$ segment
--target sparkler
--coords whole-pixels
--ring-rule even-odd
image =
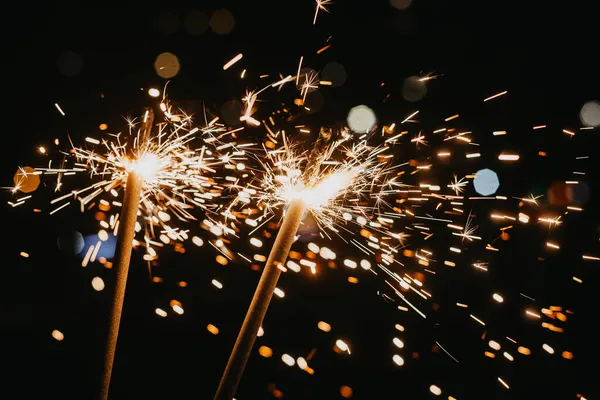
[[[125,193],[120,227],[117,237],[117,241],[115,257],[116,263],[116,280],[110,315],[110,321],[105,353],[102,387],[101,392],[101,399],[105,400],[108,399],[111,378],[118,337],[127,279],[132,249],[131,243],[133,242],[135,231],[135,227],[143,183],[142,179],[135,171],[131,171],[128,176]]]
[[[281,271],[280,267],[286,260],[307,207],[306,203],[301,197],[291,201],[262,274],[253,298],[243,323],[229,360],[215,396],[215,400],[232,400],[244,370],[263,320],[276,287]]]
[[[500,236],[490,237],[479,230],[485,202],[498,207],[509,204],[510,197],[496,194],[499,182],[495,172],[484,168],[475,173],[477,161],[491,151],[486,147],[476,152],[468,150],[477,144],[473,133],[453,126],[460,116],[455,114],[443,119],[443,127],[430,133],[420,128],[411,138],[412,128],[407,127],[395,132],[396,123],[381,127],[381,145],[370,147],[369,142],[377,142],[373,131],[362,135],[354,135],[343,129],[330,143],[325,139],[330,131],[322,130],[314,151],[308,154],[289,142],[283,129],[265,127],[268,139],[257,167],[247,166],[257,180],[239,188],[238,196],[222,214],[228,219],[241,220],[253,228],[249,236],[266,225],[283,208],[287,210],[214,400],[231,399],[234,395],[281,272],[300,271],[300,266],[309,266],[314,274],[319,265],[316,255],[332,264],[337,254],[326,248],[310,242],[306,258],[296,252],[292,261],[284,261],[290,249],[281,238],[295,235],[299,225],[290,233],[298,209],[306,209],[317,223],[321,239],[328,241],[335,237],[354,246],[375,262],[364,259],[359,262],[361,267],[374,273],[382,271],[386,283],[400,301],[399,310],[411,310],[424,318],[430,318],[423,305],[434,297],[426,286],[427,274],[437,275],[436,266],[456,267],[459,255],[472,245],[488,252],[498,252],[502,247],[500,240],[506,241],[513,222],[524,227],[538,215],[537,222],[553,227],[561,223],[561,215],[548,215],[540,210],[522,208],[517,214],[492,212],[489,219],[511,221],[509,225],[500,228]],[[402,164],[396,163],[390,148],[404,140],[403,154],[411,147],[426,153]],[[494,267],[491,256],[469,262],[476,273],[484,273]],[[496,159],[504,163],[520,161],[520,154],[499,152]],[[528,206],[538,206],[539,194],[516,198]],[[476,324],[488,326],[485,316],[476,311],[467,317]],[[430,248],[442,235],[449,243],[447,256],[442,255],[445,246]],[[417,123],[415,111],[400,119],[399,125]],[[259,92],[246,96],[247,111],[255,104]],[[457,363],[451,349],[436,341],[436,346]],[[453,173],[462,158],[469,173]],[[342,261],[348,268],[357,268],[358,262],[349,257]],[[559,244],[549,240],[546,245],[552,252],[560,249]],[[296,85],[302,98],[308,89],[307,85]],[[397,353],[392,359],[399,367],[405,362]],[[298,361],[299,367],[310,373],[314,372],[306,363]],[[505,298],[495,292],[491,299],[501,304]],[[285,354],[282,362],[293,366],[294,359]],[[484,99],[488,102],[507,94],[503,92]],[[567,206],[565,212],[582,211],[581,207]],[[250,236],[250,244],[260,247],[261,241]],[[295,126],[302,133],[311,133],[307,126]],[[257,253],[253,260],[261,262],[267,258]],[[409,251],[405,242],[409,235],[413,237]],[[410,263],[416,263],[418,270],[410,271]],[[428,247],[424,243],[434,236],[433,243]],[[348,277],[349,282],[357,284],[358,278]],[[457,307],[470,308],[467,304],[457,302]],[[555,325],[546,323],[543,327],[558,329]],[[511,361],[512,354],[505,352],[504,358]],[[254,110],[241,117],[249,122],[249,116]],[[598,260],[589,256],[583,256],[583,260]],[[348,346],[337,346],[343,352]],[[270,127],[277,124],[270,118]],[[310,81],[305,73],[302,80]],[[452,166],[445,161],[452,158]],[[574,180],[565,184],[579,184]],[[510,388],[498,377],[503,386]]]
[[[323,229],[338,232],[338,216],[352,212],[368,213],[368,208],[358,204],[362,200],[377,196],[374,189],[390,185],[392,181],[384,179],[394,167],[388,168],[386,162],[379,162],[378,158],[388,147],[369,147],[365,138],[350,145],[345,142],[353,142],[351,133],[345,130],[331,143],[333,133],[331,129],[323,128],[311,152],[298,154],[288,145],[284,135],[284,148],[267,153],[272,164],[262,163],[264,175],[256,188],[251,184],[243,188],[236,199],[224,214],[232,217],[231,209],[239,204],[247,204],[252,196],[263,209],[265,218],[279,207],[287,206],[283,220],[254,295],[215,396],[215,400],[232,400],[274,292],[280,275],[304,215],[308,209]],[[335,156],[344,158],[337,161]]]
[[[120,223],[118,232],[115,256],[116,264],[116,276],[114,293],[111,306],[109,327],[106,344],[101,393],[100,398],[104,400],[108,399],[121,318],[134,237],[138,211],[144,182],[152,180],[161,166],[161,160],[153,153],[143,153],[140,157],[131,162],[127,177]],[[154,122],[154,114],[149,111],[145,114],[140,134],[140,141],[148,142]]]
[[[122,205],[115,200],[110,203],[101,197],[100,202],[105,211],[110,205],[121,206],[121,212],[111,216],[110,223],[104,222],[103,228],[112,228],[117,237],[115,257],[116,282],[110,315],[110,321],[105,353],[103,379],[99,398],[104,400],[108,398],[130,261],[133,246],[142,243],[134,240],[135,232],[142,229],[137,222],[139,213],[145,222],[143,242],[148,252],[144,257],[149,262],[157,257],[153,246],[160,246],[173,240],[181,241],[187,238],[187,231],[170,226],[171,214],[181,221],[191,221],[197,219],[190,211],[194,208],[209,210],[219,206],[212,200],[220,195],[224,187],[208,174],[216,174],[216,165],[235,170],[235,164],[244,159],[244,152],[236,149],[232,143],[223,144],[221,139],[232,135],[214,121],[203,128],[191,128],[191,116],[173,114],[170,107],[163,102],[159,105],[167,120],[154,126],[154,112],[150,109],[146,110],[137,129],[135,121],[129,121],[129,137],[117,134],[101,140],[88,137],[86,142],[104,149],[105,153],[86,148],[76,147],[66,154],[59,168],[21,169],[13,193],[23,188],[29,178],[44,174],[58,176],[55,192],[61,190],[64,176],[85,173],[102,179],[81,190],[77,190],[52,200],[51,204],[64,203],[53,210],[50,215],[70,205],[72,198],[78,199],[82,209],[93,206],[92,201],[109,192],[114,198],[118,196],[118,189],[124,188],[124,200]],[[190,143],[200,135],[205,142],[199,149],[190,149]],[[103,242],[99,241],[93,252],[89,251],[84,259],[83,266],[95,255]],[[221,176],[224,182],[235,180],[231,177]],[[162,243],[153,240],[159,234]],[[212,148],[216,143],[218,148]]]
[[[393,155],[386,151],[409,131],[394,132],[395,123],[382,128],[382,137],[389,135],[382,146],[369,146],[371,134],[356,137],[345,130],[336,134],[332,143],[333,131],[323,129],[313,151],[307,154],[288,142],[283,131],[269,132],[275,139],[281,134],[283,147],[275,150],[263,148],[265,156],[256,168],[246,167],[257,179],[248,185],[234,186],[240,191],[231,205],[221,212],[227,219],[242,219],[257,231],[284,209],[284,217],[218,390],[215,399],[231,399],[234,395],[280,276],[303,219],[308,210],[319,226],[321,238],[331,239],[332,234],[355,246],[370,258],[375,258],[377,267],[391,279],[385,282],[403,302],[424,318],[426,314],[410,301],[409,293],[425,301],[431,299],[420,273],[399,273],[392,265],[404,266],[400,257],[412,258],[427,273],[435,275],[434,263],[442,261],[433,252],[423,248],[402,252],[407,234],[391,228],[395,221],[404,220],[403,228],[426,240],[445,231],[459,243],[448,250],[459,255],[464,244],[486,240],[478,231],[470,201],[487,200],[507,201],[505,196],[470,196],[467,189],[475,175],[470,172],[440,186],[422,179],[412,186],[396,180],[403,173],[418,176],[432,168],[434,156],[410,164],[413,170],[399,168],[409,164],[392,164]],[[92,197],[79,198],[84,190],[67,195],[58,201],[72,197],[80,199],[82,208],[104,192],[125,187],[125,197],[120,218],[110,222],[119,238],[117,253],[117,285],[111,320],[112,332],[117,333],[108,340],[113,347],[111,356],[108,351],[105,367],[110,363],[106,392],[107,396],[131,249],[125,245],[133,240],[139,202],[146,222],[144,241],[148,250],[145,259],[155,258],[154,228],[161,226],[161,236],[175,240],[185,239],[187,232],[168,226],[167,210],[181,219],[193,219],[188,207],[208,208],[221,187],[203,174],[189,173],[197,167],[202,172],[213,172],[210,162],[228,164],[242,153],[236,151],[222,158],[206,157],[210,152],[203,147],[200,158],[187,154],[168,167],[161,164],[171,157],[156,156],[159,148],[139,152],[134,158],[138,163],[131,163],[119,143],[115,149],[109,149],[109,157],[98,156],[94,151],[76,149],[71,153],[87,162],[72,169],[39,169],[35,172],[59,174],[57,190],[61,187],[61,177],[84,169],[95,175],[109,174],[111,178],[103,184],[91,187]],[[328,82],[319,80],[316,72],[301,73],[302,57],[295,77],[288,76],[270,86],[281,90],[285,83],[295,80],[303,104],[309,92]],[[246,106],[240,121],[259,127],[262,123],[253,116],[259,92],[248,92],[244,99]],[[443,133],[443,142],[472,144],[471,133],[443,128],[433,134]],[[516,215],[509,212],[492,214],[490,220],[527,224],[531,219],[524,209]],[[537,222],[553,227],[562,223],[560,215],[540,215]],[[421,130],[409,141],[416,146],[429,146],[429,134]],[[313,25],[320,10],[328,13],[329,0],[317,0]],[[336,258],[322,251],[312,242],[309,250],[326,260]],[[519,161],[519,154],[500,153],[498,161]],[[347,237],[357,225],[365,244]],[[464,159],[477,159],[489,149],[482,148],[481,152],[465,152]],[[478,271],[489,271],[487,261],[478,261],[471,264]],[[241,52],[223,66],[223,70],[229,69],[242,59]],[[469,313],[472,321],[485,327],[486,317]],[[300,264],[310,267],[314,274],[317,263],[302,257]],[[537,206],[537,195],[515,199]],[[486,251],[499,251],[495,239],[484,246]],[[211,122],[203,133],[224,132]],[[178,154],[189,136],[175,139]],[[453,155],[446,147],[436,155],[441,159]],[[400,124],[415,122],[416,111],[407,116]],[[347,257],[342,264],[355,269],[358,263]],[[552,251],[561,249],[558,243],[549,241],[545,244]],[[336,344],[340,350],[350,353],[348,345],[339,340]],[[234,231],[223,223],[214,227],[227,233]],[[482,100],[487,102],[505,95],[505,91]],[[599,261],[595,255],[582,255],[582,260]],[[449,256],[442,264],[452,267],[457,265]],[[432,384],[430,391],[439,396],[442,389]],[[505,299],[495,292],[492,299],[501,304]],[[394,363],[404,365],[404,359],[394,354]],[[501,227],[502,239],[513,225]],[[526,315],[542,319],[542,315],[528,310]],[[435,342],[449,357],[458,362],[440,343]],[[555,350],[545,343],[543,349],[552,354]],[[138,143],[149,143],[143,132]],[[564,135],[575,136],[574,131],[563,129]],[[456,120],[459,114],[447,117],[444,122]],[[370,269],[370,262],[363,260],[361,267]],[[507,390],[510,386],[498,376],[498,380]],[[494,136],[506,135],[506,131],[493,131]],[[582,211],[580,207],[568,206],[570,211]],[[436,77],[425,76],[418,81],[425,81]],[[504,357],[512,362],[513,357],[505,352]],[[441,180],[441,174],[437,174],[430,179]],[[467,304],[457,303],[458,307],[468,308]],[[311,370],[304,361],[302,369]],[[23,170],[21,178],[31,173]],[[55,212],[69,205],[63,203]],[[295,360],[286,354],[287,362]],[[90,138],[89,143],[101,143]],[[318,54],[332,45],[326,45]]]
[[[116,199],[120,189],[124,188],[130,172],[136,172],[144,181],[139,209],[143,217],[143,237],[134,242],[134,246],[142,245],[147,248],[146,261],[157,259],[155,247],[161,247],[168,243],[188,239],[187,231],[173,225],[177,221],[192,221],[197,219],[190,211],[196,207],[205,211],[218,207],[212,201],[219,197],[229,178],[225,175],[216,177],[218,165],[235,171],[235,163],[245,159],[244,151],[236,150],[232,143],[222,144],[221,139],[229,133],[219,126],[210,125],[205,128],[191,127],[191,116],[171,114],[171,108],[161,102],[161,109],[168,121],[158,124],[158,132],[152,134],[143,127],[136,129],[136,120],[129,120],[129,134],[107,134],[106,138],[87,137],[85,141],[94,147],[73,147],[65,156],[58,167],[53,167],[52,162],[45,168],[19,168],[18,179],[11,191],[16,194],[34,178],[39,179],[40,175],[56,176],[55,193],[62,190],[65,176],[86,174],[98,180],[81,189],[73,190],[50,201],[54,208],[49,214],[56,213],[66,208],[75,200],[79,201],[82,212],[97,205],[103,211],[122,206]],[[119,213],[110,215],[109,222],[100,223],[102,228],[117,233],[119,225]],[[154,118],[152,110],[148,110],[143,117],[144,126]],[[190,148],[191,143],[201,136],[205,144],[198,148]],[[215,148],[216,143],[227,152],[220,153]],[[13,207],[24,204],[25,200],[16,203],[9,202]],[[137,225],[136,232],[142,231],[142,225]],[[160,242],[153,240],[160,237]]]

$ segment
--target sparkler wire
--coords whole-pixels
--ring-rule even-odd
[[[296,199],[291,201],[287,210],[262,274],[256,290],[231,354],[218,388],[213,400],[232,400],[241,379],[243,373],[274,292],[281,272],[280,266],[285,263],[303,217],[308,207],[304,200]]]

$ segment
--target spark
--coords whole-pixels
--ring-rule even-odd
[[[306,99],[308,93],[313,91],[319,87],[319,77],[317,72],[311,71],[304,74],[304,80],[300,87],[303,104]]]
[[[244,101],[245,105],[245,109],[243,114],[240,118],[240,121],[245,121],[252,125],[256,126],[260,126],[260,122],[251,116],[256,110],[254,107],[258,94],[253,91],[248,91],[245,96],[242,100]]]
[[[498,158],[499,160],[504,161],[515,161],[519,160],[520,156],[517,154],[509,154],[503,153],[498,156]]]
[[[299,61],[298,68],[296,76],[296,85],[300,84],[299,83],[300,75],[301,67],[302,69],[303,56],[301,56]]]
[[[239,53],[233,58],[229,61],[223,66],[223,70],[226,70],[232,66],[243,58],[243,54],[241,53]]]
[[[436,344],[451,358],[457,363],[459,363],[459,361],[446,350],[440,343],[436,341]]]
[[[416,116],[419,112],[418,110],[414,112],[404,119],[401,123],[401,124],[405,124],[403,123],[410,121],[412,117]]]
[[[322,53],[328,49],[332,46],[331,44],[327,44],[327,45],[323,47],[317,51],[317,54],[321,54]]]
[[[488,101],[499,97],[504,95],[508,93],[508,91],[504,91],[499,93],[498,93],[487,98],[483,100],[483,102],[487,102]]]
[[[462,240],[466,239],[471,241],[474,240],[481,240],[481,237],[473,235],[473,233],[477,230],[478,226],[473,226],[474,216],[472,213],[469,213],[465,226],[462,232],[458,233],[452,232],[452,234],[458,236],[462,238]]]
[[[327,7],[326,6],[333,3],[332,2],[331,0],[316,0],[315,12],[313,21],[313,25],[315,25],[317,20],[318,14],[320,10],[329,13],[329,11]]]
[[[480,324],[484,326],[485,326],[485,323],[481,320],[472,314],[470,314],[470,317]]]
[[[54,104],[56,108],[62,116],[65,116],[66,115],[58,103],[56,103]]]
[[[510,389],[509,385],[501,378],[499,377],[497,378],[500,383],[507,389]]]
[[[527,197],[523,198],[513,197],[516,199],[521,200],[524,202],[526,202],[537,206],[539,204],[537,200],[544,196],[543,195],[533,196],[535,195],[531,194]]]

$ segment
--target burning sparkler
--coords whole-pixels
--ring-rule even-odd
[[[434,297],[425,285],[427,274],[434,276],[438,265],[457,266],[456,258],[470,246],[482,247],[488,253],[497,252],[502,247],[497,241],[505,241],[512,226],[503,226],[499,237],[491,237],[480,232],[479,226],[485,219],[484,204],[507,205],[510,197],[498,194],[500,182],[497,173],[486,168],[473,172],[473,166],[488,149],[472,152],[465,144],[476,145],[473,132],[451,126],[460,117],[457,113],[445,119],[442,127],[429,133],[420,129],[411,136],[411,127],[395,132],[396,122],[381,127],[381,136],[374,134],[376,128],[368,123],[367,133],[356,134],[344,129],[332,135],[331,131],[323,128],[312,152],[305,151],[286,137],[286,130],[267,127],[267,142],[253,167],[252,162],[246,167],[255,180],[238,188],[238,196],[222,213],[228,220],[241,221],[252,228],[249,237],[283,212],[284,217],[258,286],[217,392],[215,399],[232,399],[270,301],[281,272],[301,270],[298,265],[309,266],[314,273],[319,264],[313,256],[285,261],[304,214],[310,214],[319,227],[319,234],[323,240],[337,239],[355,246],[367,257],[359,262],[364,270],[383,271],[386,283],[400,303],[398,308],[405,311],[412,310],[423,318],[429,317],[423,305]],[[491,220],[504,219],[517,222],[525,228],[531,219],[552,226],[561,224],[561,215],[548,215],[534,208],[516,213],[492,213]],[[402,163],[390,149],[404,140],[404,147],[421,151],[423,155]],[[310,242],[310,253],[319,255],[325,260],[335,260],[336,252]],[[470,262],[476,272],[487,272],[490,267],[489,257]],[[529,206],[538,206],[539,195],[517,198]],[[513,162],[519,160],[519,155],[500,153],[498,161]],[[417,123],[416,111],[408,114],[398,125]],[[485,318],[475,313],[469,313],[470,319],[481,326],[486,326]],[[349,256],[342,261],[345,266],[355,269],[359,263]],[[459,362],[441,343],[435,344],[454,361]],[[468,172],[456,173],[461,157]],[[444,255],[444,246],[437,248],[438,238],[442,238],[449,255]],[[306,94],[307,86],[297,85],[301,97]],[[548,242],[546,247],[556,250],[560,248],[555,242]],[[247,97],[247,103],[255,104],[257,94]],[[493,301],[502,302],[504,297],[494,292]],[[396,365],[404,365],[403,358],[394,356]],[[229,224],[224,233],[238,234]],[[581,211],[579,207],[569,206],[565,212]],[[409,235],[413,237],[408,249],[405,242]],[[412,271],[409,266],[415,262],[419,270]],[[306,126],[299,126],[301,132],[309,132]],[[445,162],[450,156],[453,160],[452,166]],[[464,303],[457,303],[458,307],[467,308]],[[489,97],[486,102],[502,96]],[[270,126],[276,125],[271,119]]]
[[[235,218],[232,209],[239,205],[256,204],[264,213],[259,219],[267,221],[281,208],[286,208],[282,224],[274,244],[215,397],[219,400],[232,400],[241,377],[291,247],[306,211],[310,212],[324,232],[333,232],[339,234],[341,230],[348,230],[347,224],[352,220],[369,218],[378,211],[383,194],[395,185],[393,175],[395,167],[388,164],[391,159],[384,154],[388,146],[373,147],[368,144],[368,134],[357,139],[346,129],[338,133],[323,127],[311,152],[299,152],[283,138],[283,148],[266,152],[266,162],[261,162],[261,177],[259,182],[251,183],[240,190],[236,199],[224,213],[226,217]]]
[[[87,136],[85,140],[89,147],[73,147],[65,156],[58,166],[19,169],[18,179],[11,191],[15,194],[31,179],[44,175],[56,176],[55,192],[62,191],[65,177],[72,175],[88,175],[94,180],[90,185],[77,189],[53,199],[50,203],[54,207],[49,214],[57,213],[78,200],[82,212],[99,203],[106,208],[122,206],[118,199],[120,190],[125,188],[128,177],[132,171],[143,180],[140,207],[143,223],[136,227],[136,231],[141,231],[143,226],[142,238],[134,243],[147,248],[146,260],[152,260],[157,257],[154,247],[160,247],[171,241],[182,241],[188,238],[188,231],[175,226],[177,221],[192,221],[197,219],[192,209],[212,210],[218,206],[213,203],[231,179],[217,173],[217,168],[235,170],[235,165],[246,159],[245,152],[236,148],[232,143],[222,144],[229,132],[217,124],[212,123],[203,128],[193,127],[190,115],[174,113],[163,101],[160,106],[166,120],[157,124],[157,132],[151,132],[154,113],[148,109],[139,122],[135,119],[128,120],[129,133],[106,134],[102,139]],[[111,215],[109,223],[102,224],[102,229],[112,229],[116,235],[119,224],[119,213]],[[15,206],[23,203],[8,203]],[[194,146],[199,139],[203,142]]]
[[[181,220],[194,220],[193,209],[213,210],[225,217],[225,222],[211,222],[211,232],[237,235],[242,221],[253,229],[248,235],[251,243],[258,243],[252,234],[283,214],[277,236],[265,267],[217,393],[215,399],[232,399],[281,274],[288,270],[300,271],[300,267],[292,260],[285,261],[306,215],[315,220],[322,240],[338,239],[354,246],[365,256],[358,263],[351,255],[339,262],[349,268],[382,271],[393,296],[402,312],[412,310],[423,318],[429,317],[423,305],[434,298],[425,281],[437,273],[436,266],[456,267],[458,255],[463,254],[468,246],[477,246],[489,253],[499,252],[511,229],[535,222],[549,228],[559,227],[567,213],[583,211],[581,207],[572,204],[560,210],[541,212],[539,195],[520,195],[519,210],[493,212],[489,218],[493,223],[505,222],[494,238],[481,233],[478,225],[488,216],[478,206],[483,200],[503,208],[511,198],[497,194],[500,182],[495,172],[489,169],[474,171],[472,164],[462,173],[449,173],[442,163],[452,156],[455,169],[458,156],[473,164],[490,149],[483,146],[476,151],[449,149],[452,144],[478,146],[473,133],[452,125],[460,117],[457,113],[444,119],[443,126],[433,131],[406,129],[396,131],[396,122],[383,126],[378,138],[374,120],[358,131],[322,129],[312,151],[306,151],[298,144],[290,141],[284,130],[273,129],[256,116],[259,94],[270,87],[280,90],[287,83],[295,80],[299,95],[294,104],[304,105],[308,93],[332,82],[321,81],[315,71],[302,72],[302,56],[295,77],[280,75],[281,80],[257,91],[248,91],[243,99],[246,106],[239,120],[251,126],[265,126],[269,141],[251,157],[254,163],[238,164],[248,157],[229,142],[210,151],[211,145],[235,131],[227,131],[213,120],[203,129],[191,128],[189,116],[174,116],[168,106],[160,106],[169,122],[159,125],[159,133],[152,135],[148,126],[151,114],[145,114],[140,129],[132,120],[128,143],[120,134],[108,140],[86,139],[88,143],[102,147],[100,151],[75,148],[68,156],[74,166],[21,171],[15,192],[24,186],[31,177],[46,174],[58,175],[57,191],[62,189],[62,177],[82,172],[104,180],[54,200],[52,204],[62,204],[51,213],[68,206],[73,199],[79,200],[83,210],[106,193],[117,197],[119,188],[126,190],[120,216],[114,215],[106,225],[118,233],[120,240],[117,252],[117,293],[113,307],[112,331],[117,333],[131,249],[139,206],[145,225],[143,243],[147,249],[146,260],[156,258],[154,247],[162,244],[153,240],[158,234],[162,243],[186,238],[188,232],[170,225],[172,215]],[[320,265],[317,255],[330,264],[337,256],[334,251],[311,242],[308,247],[312,257],[293,256],[314,273]],[[391,149],[404,138],[406,147],[428,149],[425,156],[399,163]],[[219,165],[247,171],[248,183],[232,179],[209,178]],[[526,318],[567,320],[560,307],[552,306],[541,311],[527,310]],[[226,181],[238,194],[227,207],[215,208],[214,199],[222,194]],[[484,273],[494,266],[485,256],[468,263],[478,273]],[[476,324],[487,326],[485,314],[469,310],[468,318]],[[196,133],[203,133],[204,143],[200,149],[187,148]],[[320,11],[328,12],[329,0],[317,0],[313,25]],[[520,161],[520,155],[502,152],[496,157],[503,162]],[[416,123],[417,110],[400,119],[398,125]],[[222,67],[227,71],[244,58],[241,52]],[[557,241],[546,241],[547,251],[558,251],[561,247]],[[350,346],[338,339],[337,349],[350,355]],[[492,102],[508,93],[504,91],[485,98],[483,102]],[[314,372],[302,357],[297,364],[304,370]],[[545,321],[543,327],[559,333],[561,328]],[[499,304],[505,301],[502,295],[495,293],[490,298]],[[437,346],[454,361],[459,361],[437,341]],[[404,359],[396,354],[392,360],[399,366],[404,365]],[[429,390],[436,395],[442,394],[441,388],[433,384]],[[294,365],[294,359],[285,353],[283,359],[287,365]],[[599,257],[585,254],[581,259],[596,262]],[[518,352],[524,355],[531,354],[528,348],[519,345]],[[106,355],[112,365],[116,336],[112,337],[113,355]],[[417,82],[432,80],[438,76],[424,75]],[[399,349],[405,345],[400,339],[394,338],[394,345]],[[556,350],[545,343],[543,349],[551,355]],[[492,351],[501,349],[497,342],[489,341]],[[498,382],[508,390],[509,384],[498,376]],[[443,146],[439,151],[432,150],[436,140]],[[504,358],[512,362],[514,356],[504,351]],[[360,105],[363,116],[373,111]],[[17,206],[27,200],[27,196],[10,205]],[[564,128],[563,133],[571,137],[576,133]],[[319,324],[320,330],[330,330],[332,326]],[[493,131],[494,136],[506,135],[506,131]],[[444,246],[433,245],[440,236]],[[469,305],[457,302],[457,307],[468,309]],[[217,154],[223,149],[232,149],[226,155]],[[218,248],[225,252],[225,244],[217,244]],[[348,277],[349,282],[356,283],[358,278]],[[311,133],[305,125],[300,132]],[[564,184],[577,185],[577,179]],[[506,337],[509,342],[517,344],[516,340]]]
[[[220,196],[228,180],[228,176],[214,177],[217,165],[234,170],[237,163],[245,158],[244,152],[236,149],[233,145],[223,143],[220,139],[231,134],[212,122],[204,128],[192,127],[191,117],[184,114],[176,115],[164,101],[159,106],[166,120],[154,126],[154,111],[147,109],[139,123],[130,119],[128,134],[109,134],[107,138],[99,139],[89,137],[85,139],[93,148],[73,147],[58,167],[39,168],[35,170],[22,169],[13,191],[18,192],[32,175],[37,178],[39,174],[58,175],[55,191],[61,191],[64,176],[85,173],[98,180],[83,189],[76,190],[52,200],[51,204],[62,204],[49,213],[52,214],[67,207],[75,199],[79,201],[82,211],[93,206],[92,201],[100,197],[100,204],[121,206],[121,211],[111,217],[107,228],[112,228],[117,238],[115,255],[116,284],[112,305],[105,357],[101,399],[107,399],[109,390],[131,255],[136,230],[142,230],[137,222],[139,213],[145,222],[143,239],[147,252],[145,259],[149,261],[157,257],[154,246],[163,244],[153,239],[160,235],[162,242],[181,241],[188,237],[187,231],[170,225],[172,216],[181,221],[192,221],[197,219],[192,213],[193,209],[209,210],[217,207],[213,200]],[[119,189],[124,189],[124,201],[120,204],[116,199],[119,195]],[[110,203],[101,197],[109,193],[115,199]],[[192,143],[199,139],[204,143],[193,149]],[[100,240],[95,251],[102,245]]]

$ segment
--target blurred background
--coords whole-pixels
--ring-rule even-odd
[[[554,181],[562,179],[573,170],[561,161],[598,151],[597,130],[585,131],[569,144],[560,131],[598,123],[600,83],[595,62],[600,47],[594,25],[597,15],[591,2],[455,2],[443,0],[404,0],[336,1],[318,14],[317,25],[312,25],[316,4],[309,0],[268,1],[234,1],[122,2],[117,6],[74,1],[5,4],[1,18],[3,56],[2,187],[10,187],[18,166],[47,164],[49,158],[38,149],[53,147],[54,138],[81,142],[85,136],[122,124],[122,115],[136,115],[151,102],[148,88],[163,89],[167,81],[169,99],[196,114],[227,115],[228,107],[237,107],[246,89],[262,88],[270,78],[295,74],[299,59],[334,84],[308,96],[311,112],[301,118],[311,126],[343,122],[350,108],[362,103],[374,109],[382,119],[402,118],[419,108],[421,121],[459,113],[470,130],[490,131],[501,127],[512,133],[503,145],[526,155],[544,151],[558,157],[546,160],[531,157],[502,185],[517,197],[538,188],[546,194]],[[382,280],[364,272],[358,285],[348,281],[352,271],[331,268],[319,276],[283,276],[286,298],[274,299],[257,345],[270,348],[252,356],[236,399],[449,398],[523,399],[528,398],[575,399],[600,394],[592,366],[597,358],[594,324],[598,283],[597,265],[581,265],[580,253],[598,249],[597,170],[590,168],[585,196],[586,211],[559,233],[566,246],[560,255],[533,265],[524,260],[537,258],[537,237],[516,237],[513,250],[497,256],[500,267],[483,282],[457,270],[438,280],[434,291],[438,307],[426,321],[413,313],[401,311],[382,295]],[[86,249],[97,240],[97,221],[92,213],[33,213],[31,208],[3,206],[0,211],[4,223],[0,283],[2,390],[4,398],[94,398],[99,383],[113,272],[98,263],[80,266]],[[243,264],[220,265],[211,247],[186,246],[185,253],[167,248],[151,276],[140,254],[133,255],[113,378],[113,399],[212,398],[260,273]],[[532,344],[534,354],[511,364],[483,356],[489,345],[481,327],[469,321],[468,315],[454,311],[457,290],[471,303],[489,299],[490,290],[498,287],[517,298],[526,286],[542,305],[560,304],[576,312],[558,342],[576,356],[572,360],[540,350],[546,334],[555,337],[516,314],[497,314],[486,330],[499,327]],[[282,362],[283,354],[311,359],[312,374]],[[290,85],[278,93],[267,95],[268,101],[293,103],[295,89]],[[482,108],[481,99],[508,89],[509,97],[490,108]],[[351,345],[352,355],[334,349],[338,338]],[[245,57],[225,72],[223,65],[240,52]],[[426,74],[439,76],[423,86],[413,79]],[[391,357],[398,352],[406,362],[400,368]],[[497,382],[499,375],[512,383],[509,391]],[[443,343],[459,363],[441,351],[436,342]],[[546,125],[554,131],[533,132],[535,125]],[[110,242],[98,257],[111,257]],[[222,291],[211,283],[213,278],[225,283]],[[402,337],[403,348],[393,345],[393,337]],[[331,332],[319,328],[318,321],[328,322]],[[575,270],[585,284],[572,283]],[[167,310],[164,318],[156,309]]]

